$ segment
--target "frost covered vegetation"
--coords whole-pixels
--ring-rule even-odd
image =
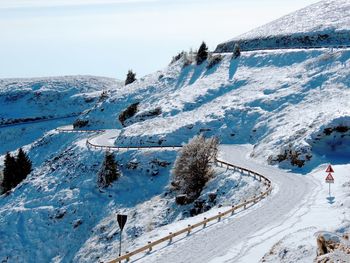
[[[105,188],[109,186],[121,176],[121,174],[119,170],[118,165],[115,160],[114,154],[109,152],[106,152],[103,163],[102,164],[97,176],[97,185],[101,188]]]
[[[271,214],[256,214],[270,221],[270,216],[281,217],[284,221],[278,227],[270,225],[271,235],[280,237],[288,226],[295,227],[298,231],[278,241],[263,259],[270,262],[288,260],[294,262],[302,256],[314,259],[316,238],[311,237],[324,223],[300,230],[300,220],[307,225],[311,218],[318,218],[320,214],[332,216],[334,226],[339,225],[350,206],[348,200],[349,184],[344,180],[350,158],[350,48],[294,49],[244,52],[247,43],[240,47],[235,41],[229,45],[229,54],[211,54],[203,42],[197,52],[180,52],[166,68],[137,80],[134,73],[130,71],[124,83],[112,79],[84,76],[37,79],[12,79],[0,80],[0,122],[9,126],[0,128],[0,161],[4,160],[7,150],[12,157],[22,145],[32,163],[32,171],[10,186],[9,194],[0,196],[0,238],[5,241],[0,245],[0,262],[95,262],[118,255],[119,232],[115,215],[121,212],[129,215],[125,230],[126,248],[135,248],[172,231],[172,227],[187,225],[197,220],[200,213],[207,215],[223,206],[233,206],[263,191],[261,183],[240,173],[217,167],[212,163],[218,152],[218,140],[224,144],[251,144],[247,148],[248,154],[238,147],[237,156],[229,156],[234,160],[246,161],[245,166],[255,162],[274,164],[308,174],[314,180],[298,177],[304,183],[302,191],[295,186],[297,180],[286,173],[282,174],[294,185],[287,192],[298,197],[309,189],[316,191],[305,202],[302,195],[296,217],[292,216],[288,225],[288,214],[278,213],[291,201],[281,198],[276,201],[278,206],[270,208]],[[319,4],[275,22],[281,29],[281,24],[295,20],[302,24],[303,33],[291,24],[286,32],[295,33],[287,43],[300,43],[292,38],[308,35],[312,41],[316,27],[338,42],[340,33],[349,29],[349,17],[343,15],[349,8],[348,1],[340,0],[336,5],[334,1],[323,1]],[[77,115],[70,121],[76,129],[119,129],[95,137],[95,143],[122,146],[178,146],[194,138],[180,153],[170,149],[120,151],[113,154],[87,148],[86,144],[87,134],[61,133],[53,129],[62,124],[60,118]],[[334,162],[340,171],[341,186],[336,187],[344,201],[327,210],[317,210],[325,204],[314,197],[324,192],[319,180],[319,164]],[[266,49],[265,41],[280,42],[282,36],[271,37],[267,32],[274,26],[271,24],[248,36],[260,40],[252,43]],[[254,164],[253,168],[260,169],[276,179],[273,185],[283,182],[279,169]],[[310,25],[304,13],[313,14],[312,9],[323,18]],[[270,231],[252,235],[271,240]],[[253,218],[250,225],[241,230],[253,229],[258,222]],[[239,253],[243,254],[249,245],[256,246],[250,239]],[[283,195],[276,186],[277,194],[269,202]],[[32,123],[31,125],[13,125],[23,122]],[[296,241],[302,240],[302,251]],[[50,119],[51,123],[35,122]],[[285,250],[288,245],[298,249]],[[244,160],[247,154],[253,159]],[[4,171],[4,183],[8,173]]]
[[[214,163],[218,152],[218,140],[215,138],[206,139],[201,135],[190,140],[188,144],[184,145],[179,154],[175,162],[173,171],[174,179],[172,182],[172,186],[179,192],[184,195],[180,204],[192,203],[200,194],[206,184],[214,175],[214,171],[210,164]]]

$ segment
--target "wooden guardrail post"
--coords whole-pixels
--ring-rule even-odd
[[[188,224],[187,235],[189,235],[191,231],[191,226],[192,225]]]
[[[173,232],[169,232],[170,237],[169,242],[170,244],[172,241],[172,236],[173,238],[172,233]]]
[[[222,221],[221,220],[221,212],[218,212],[218,222]]]
[[[235,206],[233,205],[232,204],[232,209],[231,216],[234,215],[235,210]]]
[[[152,250],[152,245],[151,247],[150,245],[148,253],[149,252],[153,251]],[[153,242],[149,241],[148,240],[148,244],[151,244]]]
[[[207,220],[206,216],[205,218],[204,216],[204,221],[203,228],[205,228],[207,223],[206,219]]]

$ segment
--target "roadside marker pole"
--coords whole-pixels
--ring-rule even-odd
[[[325,182],[329,184],[329,197],[331,197],[331,184],[334,183],[334,176],[333,178],[332,173],[334,173],[334,171],[331,165],[329,165],[326,170],[326,173],[328,173],[327,177],[325,178]]]
[[[122,232],[127,220],[127,215],[117,214],[117,219],[120,230],[120,235],[119,252],[119,257],[121,256],[122,252]]]

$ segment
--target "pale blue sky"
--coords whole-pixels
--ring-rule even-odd
[[[107,76],[124,79],[128,69],[133,69],[139,77],[165,67],[176,53],[184,49],[197,48],[203,39],[213,50],[217,44],[307,5],[317,2],[317,0],[158,0],[0,0],[0,78],[13,77],[33,77],[84,74]]]

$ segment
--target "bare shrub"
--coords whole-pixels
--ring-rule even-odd
[[[179,52],[176,56],[173,56],[171,61],[170,64],[172,64],[179,60],[184,56],[185,56],[185,51],[183,51]]]
[[[138,109],[139,101],[128,106],[119,116],[119,120],[124,127],[125,125],[125,121],[130,118],[134,116],[137,113]]]
[[[215,55],[217,56],[213,56],[208,59],[207,69],[209,69],[213,68],[213,67],[221,62],[223,58],[221,55]]]
[[[214,173],[213,169],[211,168],[211,164],[216,158],[218,150],[218,139],[214,137],[206,139],[202,134],[191,139],[187,145],[184,145],[178,155],[172,172],[174,176],[172,184],[177,191],[187,196],[188,202],[193,202],[200,194],[203,188],[209,180],[213,177]]]
[[[76,119],[73,123],[73,128],[76,129],[82,128],[88,125],[89,121],[87,120]]]
[[[97,183],[99,188],[105,188],[109,186],[112,182],[116,180],[121,176],[121,172],[119,171],[118,166],[115,160],[113,153],[107,152],[106,151],[105,157],[97,176]]]

